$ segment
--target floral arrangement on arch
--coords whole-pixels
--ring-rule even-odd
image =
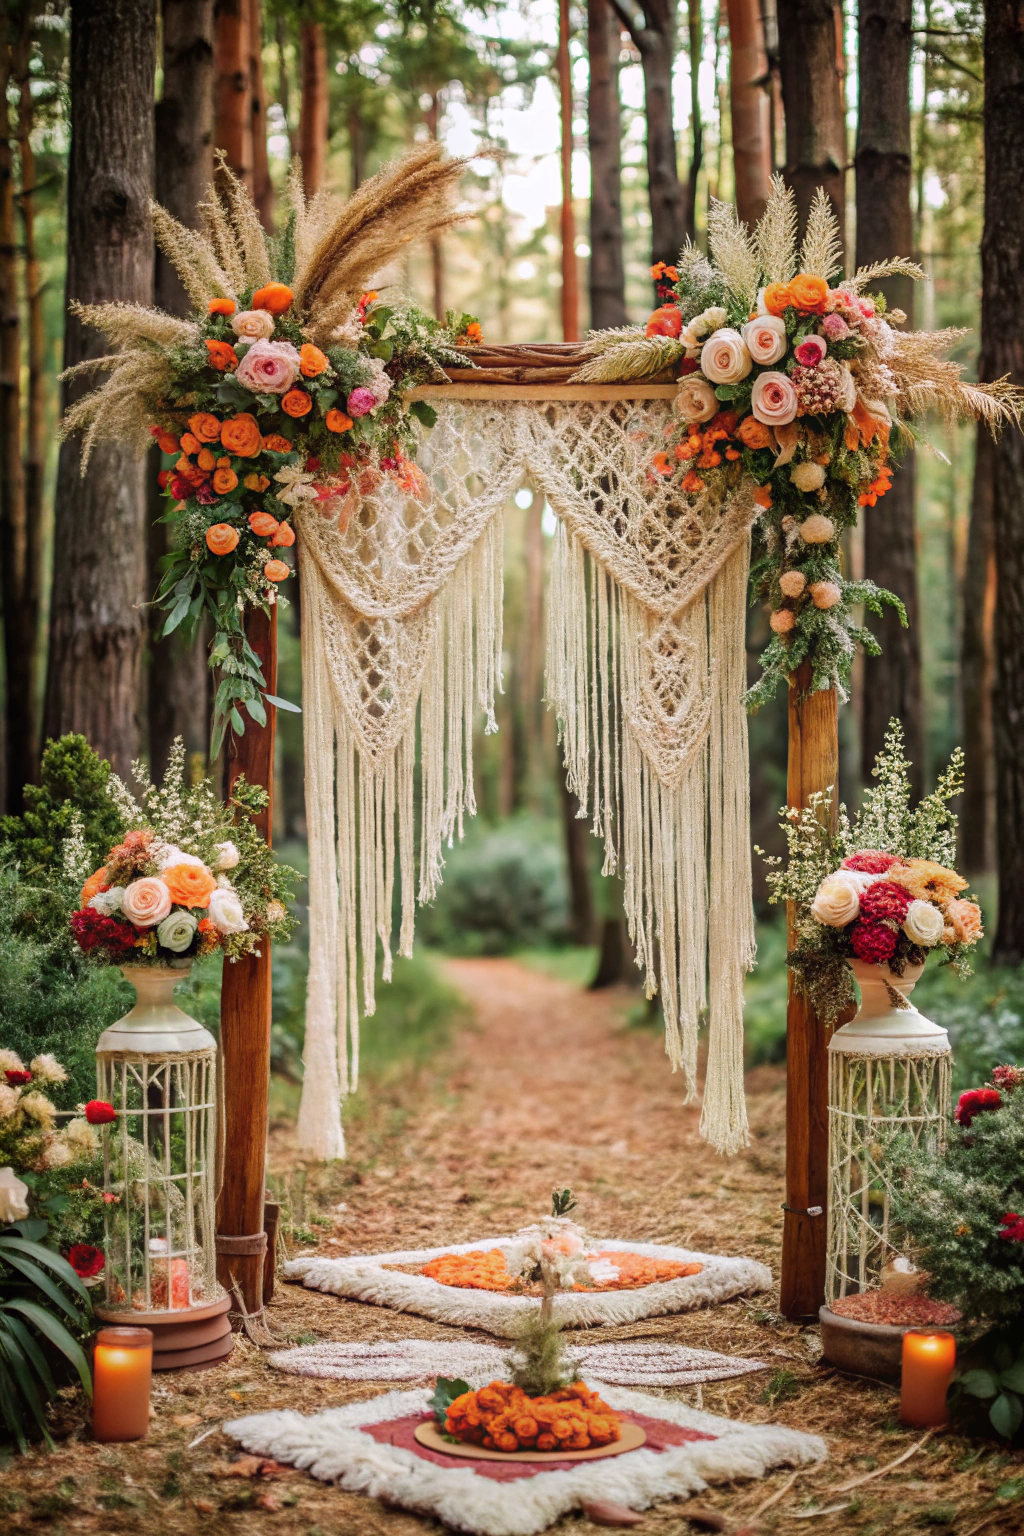
[[[139,801],[116,775],[110,781],[111,796],[123,815],[124,833],[99,866],[84,878],[79,909],[70,916],[71,933],[81,949],[105,964],[183,965],[221,950],[228,958],[259,952],[260,942],[287,940],[295,926],[287,908],[294,871],[277,864],[251,818],[267,804],[267,791],[236,779],[227,805],[218,800],[209,779],[192,786],[186,781],[184,745],[179,737],[173,745],[163,786],[153,786],[139,763],[133,768],[142,793]]]
[[[265,721],[266,684],[257,657],[245,641],[244,612],[254,606],[267,610],[292,569],[283,555],[295,542],[294,512],[306,505],[345,528],[360,500],[389,475],[410,495],[423,495],[426,480],[414,463],[416,418],[429,425],[435,416],[427,402],[404,403],[404,393],[415,384],[444,377],[442,364],[460,365],[482,332],[471,316],[450,313],[442,324],[413,307],[389,307],[364,286],[414,239],[434,236],[457,220],[453,202],[464,163],[444,159],[438,144],[418,147],[362,185],[346,203],[320,195],[307,203],[297,169],[288,182],[286,217],[279,237],[265,234],[247,189],[220,163],[218,183],[201,206],[202,233],[184,226],[153,204],[154,233],[195,307],[187,319],[130,303],[75,307],[79,318],[103,332],[117,351],[72,370],[108,369],[108,379],[69,409],[62,430],[83,432],[83,469],[97,440],[125,440],[144,452],[154,440],[171,462],[158,473],[175,537],[157,596],[167,613],[164,634],[211,615],[216,629],[210,660],[222,673],[214,708],[212,752],[217,755],[226,726],[244,732],[243,710],[261,726]]]
[[[836,832],[830,830],[831,791],[812,796],[805,810],[782,809],[789,856],[784,867],[772,868],[767,877],[772,902],[793,901],[796,911],[796,943],[787,960],[825,1025],[836,1025],[855,1000],[850,960],[886,967],[893,976],[903,976],[908,966],[923,965],[931,953],[937,953],[962,976],[970,974],[970,952],[983,935],[981,909],[975,901],[963,898],[969,882],[955,871],[957,817],[948,807],[963,788],[963,754],[958,748],[934,790],[912,810],[909,765],[904,755],[902,728],[894,718],[872,772],[877,784],[865,791],[863,806],[852,821],[840,805]],[[781,867],[781,859],[765,856],[767,864]]]
[[[765,673],[750,695],[752,704],[762,703],[809,657],[815,689],[836,686],[843,694],[856,644],[876,655],[878,642],[854,617],[855,606],[903,608],[895,596],[867,581],[849,581],[842,572],[840,541],[863,507],[874,507],[891,486],[893,462],[900,448],[919,437],[909,419],[936,408],[948,418],[975,417],[995,425],[1020,418],[1022,393],[1006,379],[983,385],[964,380],[960,366],[942,356],[966,331],[905,332],[903,312],[887,309],[883,295],[867,291],[872,284],[893,274],[923,279],[922,269],[902,257],[864,267],[842,281],[843,243],[829,200],[819,187],[800,246],[795,197],[776,175],[764,215],[751,232],[739,221],[734,207],[714,200],[708,218],[709,257],[689,242],[674,267],[659,263],[651,270],[662,302],[641,329],[595,332],[587,344],[598,352],[573,377],[581,383],[645,378],[669,369],[680,381],[665,445],[653,454],[652,471],[688,497],[723,496],[751,482],[760,512],[760,551],[753,568],[754,591],[769,605],[773,638],[760,661]]]

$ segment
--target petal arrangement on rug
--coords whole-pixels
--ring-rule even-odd
[[[523,1312],[540,1305],[540,1298],[445,1285],[415,1270],[435,1259],[487,1249],[513,1250],[516,1240],[510,1236],[480,1242],[334,1259],[316,1254],[300,1256],[286,1266],[283,1278],[317,1290],[417,1314],[447,1324],[480,1328],[499,1337],[512,1338]],[[564,1327],[577,1327],[622,1324],[648,1317],[677,1313],[770,1289],[770,1269],[755,1260],[712,1255],[664,1245],[635,1242],[601,1241],[602,1254],[627,1253],[646,1259],[701,1266],[698,1272],[625,1290],[598,1289],[560,1293],[554,1300],[554,1314]]]
[[[318,1379],[427,1382],[442,1374],[458,1376],[474,1387],[484,1385],[503,1369],[507,1352],[493,1345],[467,1341],[405,1339],[385,1342],[355,1343],[322,1342],[277,1352],[269,1356],[271,1366],[284,1372]],[[585,1379],[610,1384],[641,1386],[686,1386],[727,1379],[767,1369],[765,1362],[675,1344],[641,1341],[574,1346],[572,1355]]]
[[[613,1386],[604,1395],[617,1413],[640,1424],[647,1436],[643,1447],[605,1460],[551,1464],[472,1462],[424,1448],[414,1440],[416,1427],[431,1415],[427,1390],[396,1392],[306,1417],[290,1409],[259,1414],[226,1423],[225,1432],[250,1452],[301,1468],[315,1477],[419,1513],[433,1515],[452,1528],[479,1536],[535,1536],[581,1504],[604,1499],[632,1509],[646,1509],[658,1501],[691,1496],[711,1483],[761,1477],[778,1466],[805,1466],[825,1459],[828,1451],[819,1437],[771,1424],[754,1426],[708,1414],[680,1403]]]

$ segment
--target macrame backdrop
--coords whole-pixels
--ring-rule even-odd
[[[750,527],[757,510],[747,485],[726,500],[678,498],[651,470],[652,453],[663,444],[672,404],[656,390],[590,387],[515,398],[462,398],[446,387],[418,458],[429,482],[420,499],[405,496],[390,479],[358,507],[344,532],[311,501],[299,508],[307,808],[310,867],[310,962],[299,1139],[303,1152],[322,1159],[344,1154],[339,1096],[357,1085],[359,1014],[374,1011],[374,961],[378,939],[390,978],[396,884],[400,914],[398,953],[411,954],[415,903],[433,900],[442,878],[443,849],[474,811],[472,744],[478,719],[492,732],[502,644],[502,510],[526,479],[542,492],[558,518],[548,602],[547,699],[557,712],[570,785],[605,845],[604,871],[623,875],[627,922],[649,993],[661,992],[669,1060],[683,1073],[688,1101],[696,1091],[698,1015],[708,1006],[709,1040],[701,1132],[719,1151],[734,1152],[748,1140],[743,1087],[742,982],[753,960],[744,638]],[[418,850],[414,796],[418,731],[420,768]]]

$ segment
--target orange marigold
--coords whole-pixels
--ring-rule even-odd
[[[214,315],[218,314],[226,316],[232,315],[235,311],[236,305],[233,299],[226,297],[215,297],[209,301],[207,308],[209,314]]]
[[[764,289],[764,304],[769,314],[776,316],[782,316],[786,308],[791,306],[793,302],[788,283],[771,283]]]

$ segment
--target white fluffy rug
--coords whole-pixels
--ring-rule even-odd
[[[421,1315],[443,1323],[478,1328],[501,1337],[514,1337],[517,1318],[526,1310],[540,1305],[534,1298],[446,1286],[427,1276],[388,1269],[386,1265],[423,1264],[442,1255],[508,1247],[514,1240],[506,1236],[434,1248],[330,1259],[317,1254],[296,1257],[284,1267],[284,1279],[301,1282],[305,1287]],[[704,1264],[700,1273],[631,1290],[562,1293],[555,1299],[556,1314],[567,1327],[625,1324],[649,1317],[685,1311],[770,1289],[771,1271],[758,1261],[702,1253],[664,1245],[601,1240],[598,1249],[633,1252],[645,1257]]]
[[[345,1380],[429,1382],[439,1375],[461,1378],[473,1387],[483,1386],[503,1373],[505,1351],[485,1343],[411,1340],[370,1343],[324,1342],[278,1352],[269,1356],[270,1364],[281,1371],[304,1376]],[[574,1346],[571,1351],[585,1380],[611,1384],[671,1387],[695,1385],[744,1375],[767,1368],[764,1362],[673,1344],[643,1341]]]
[[[308,1470],[316,1478],[438,1518],[452,1528],[482,1536],[534,1536],[585,1501],[608,1500],[640,1511],[659,1501],[692,1496],[710,1483],[760,1477],[780,1465],[803,1466],[826,1458],[826,1447],[821,1438],[775,1425],[754,1426],[717,1417],[669,1400],[610,1386],[603,1394],[614,1408],[643,1414],[714,1437],[656,1451],[642,1448],[612,1459],[577,1464],[570,1469],[545,1471],[510,1482],[499,1482],[472,1470],[464,1461],[458,1468],[429,1461],[409,1450],[374,1439],[360,1427],[429,1412],[427,1390],[397,1391],[307,1417],[289,1409],[259,1414],[226,1423],[223,1429],[248,1451]]]

